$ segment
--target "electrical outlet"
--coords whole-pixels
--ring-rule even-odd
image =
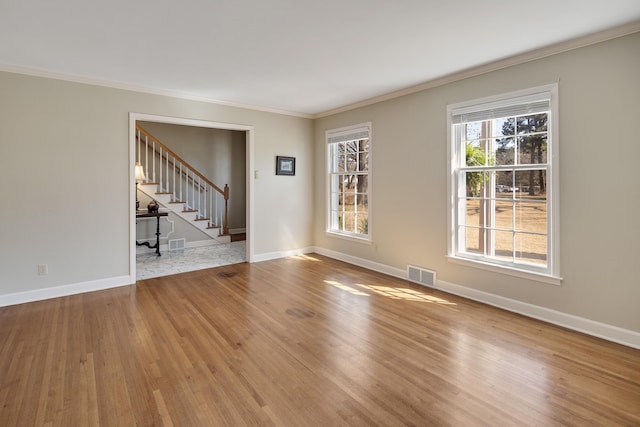
[[[38,275],[47,275],[48,273],[48,265],[46,264],[40,264],[37,266],[38,270]]]

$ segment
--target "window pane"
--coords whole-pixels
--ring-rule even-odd
[[[523,231],[543,234],[547,234],[547,220],[546,203],[537,201],[524,200],[516,203],[515,206],[515,229],[519,231]]]
[[[507,230],[513,230],[513,202],[501,201],[495,201],[495,228]]]
[[[366,209],[367,203],[367,194],[365,193],[355,193],[355,201],[358,213],[359,212],[367,212],[367,207]]]
[[[493,124],[494,132],[494,136],[511,136],[515,134],[515,117],[510,117],[508,118],[503,118],[494,120],[494,126]]]
[[[357,232],[361,234],[368,234],[369,229],[367,228],[369,227],[368,220],[368,215],[365,213],[359,213],[358,218],[358,228]]]
[[[513,233],[505,231],[494,231],[495,241],[495,257],[503,259],[510,261],[514,260],[513,259]]]
[[[540,114],[536,114],[523,116],[519,116],[516,121],[517,130],[517,134],[521,135],[542,132],[547,132],[547,123],[548,117],[547,113],[542,113]]]
[[[512,136],[507,138],[499,138],[495,140],[496,147],[495,158],[494,160],[496,165],[514,165],[515,147],[515,140]]]
[[[464,124],[464,141],[478,140],[481,136],[481,128],[482,120],[477,122],[472,122]]]
[[[512,199],[514,196],[514,192],[513,181],[514,175],[513,171],[500,171],[495,173],[495,180],[496,184],[495,189],[495,197],[498,199]]]
[[[353,211],[354,201],[355,197],[353,193],[348,192],[344,192],[342,196],[341,201],[341,205],[344,209],[348,210]]]
[[[366,175],[358,174],[360,175],[356,175],[357,179],[354,186],[356,192],[364,194],[365,196],[368,192],[368,176]],[[368,201],[366,197],[359,197],[359,202],[362,203],[368,203]]]
[[[358,171],[368,171],[368,139],[359,141],[358,162]]]
[[[346,207],[346,209],[344,213],[343,214],[343,220],[342,218],[343,226],[343,231],[351,232],[355,232],[355,211],[354,213],[352,207]]]
[[[462,227],[461,232],[465,233],[466,239],[464,250],[466,252],[480,254],[484,253],[483,233],[480,232],[480,229],[476,228],[468,227]]]
[[[518,148],[518,163],[523,165],[530,164],[547,164],[547,134],[537,134],[535,135],[525,136],[517,138]]]
[[[517,171],[515,174],[515,183],[518,190],[516,195],[520,198],[524,198],[546,200],[546,186],[547,182],[546,175],[546,170],[531,170],[529,171]]]
[[[481,206],[481,201],[477,199],[466,199],[466,215],[465,222],[467,226],[480,226],[481,224],[480,220],[481,216],[480,210]],[[463,200],[463,206],[465,201]]]
[[[468,197],[482,197],[484,194],[484,190],[485,184],[488,180],[488,175],[484,172],[466,172],[465,175],[466,186],[467,190],[466,193]]]
[[[337,167],[336,172],[344,172],[345,170],[345,156],[344,145],[340,143],[341,144],[334,144],[335,153],[336,157],[336,163]]]
[[[357,171],[357,158],[358,160],[357,152],[349,152],[349,151],[345,154],[346,156],[346,170],[350,172],[355,171]]]
[[[546,265],[547,259],[546,252],[547,254],[547,240],[546,236],[517,233],[515,237],[516,239],[516,261]]]
[[[488,144],[488,140],[484,139],[479,140],[475,140],[467,142],[465,148],[466,159],[465,160],[465,165],[473,167],[476,166],[486,166],[488,157],[486,153],[486,148]]]

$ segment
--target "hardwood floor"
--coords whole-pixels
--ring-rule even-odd
[[[239,264],[143,281],[134,286],[0,308],[0,426],[130,426],[134,425],[197,426],[282,426],[519,425],[640,425],[640,351],[580,334],[323,257],[314,255],[250,264]]]

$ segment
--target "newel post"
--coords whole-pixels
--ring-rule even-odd
[[[223,230],[223,234],[225,235],[229,235],[228,216],[228,208],[229,192],[229,188],[228,184],[225,184],[224,190],[225,210],[224,219]]]

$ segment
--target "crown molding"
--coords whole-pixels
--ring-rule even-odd
[[[304,118],[313,119],[313,115],[309,114],[288,111],[271,107],[225,101],[201,96],[190,93],[164,89],[142,86],[119,82],[97,79],[77,75],[53,72],[41,69],[4,64],[0,64],[0,72],[4,72],[65,81],[128,91],[169,97],[237,108]]]
[[[316,119],[348,111],[411,94],[491,72],[576,49],[632,34],[640,31],[640,20],[627,24],[554,44],[502,59],[484,64],[405,88],[367,99],[313,115],[312,119]]]

